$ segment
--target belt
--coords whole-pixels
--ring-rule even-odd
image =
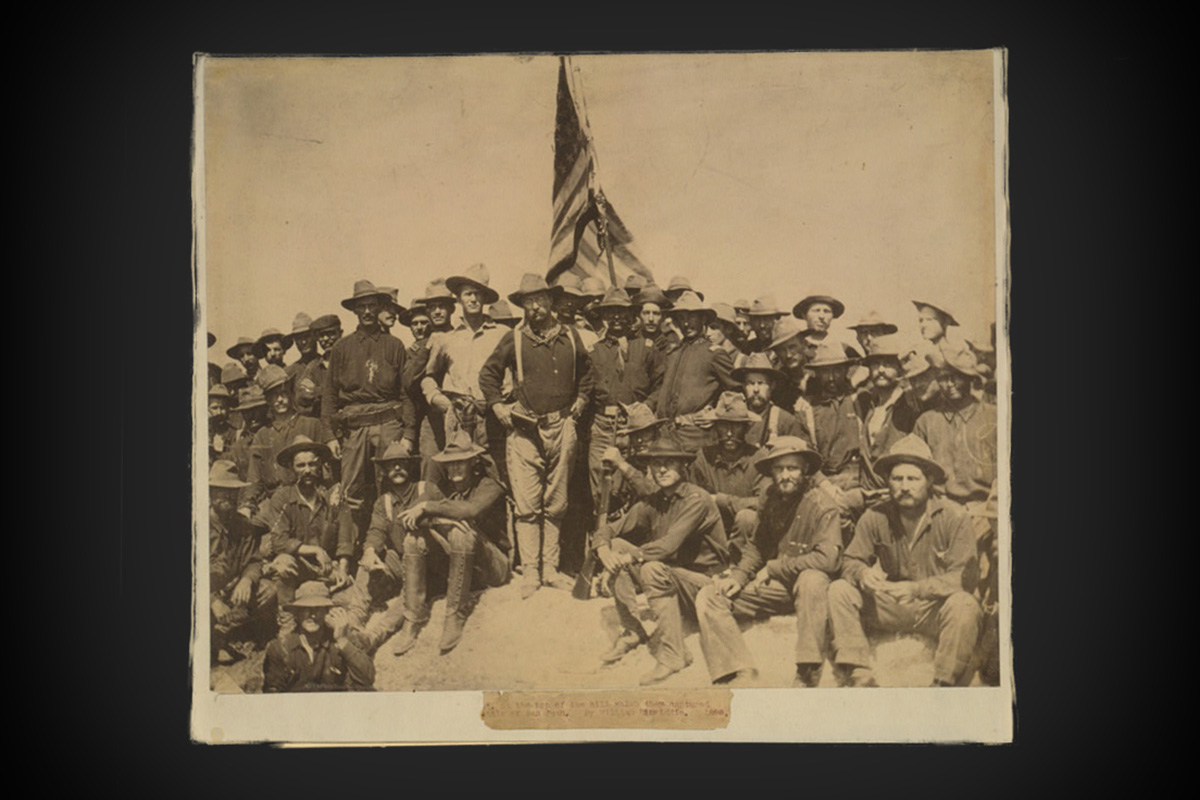
[[[570,417],[570,407],[551,412],[544,414],[536,414],[525,409],[517,405],[512,412],[514,421],[519,421],[527,424],[531,423],[535,424],[539,427],[547,426],[555,424]]]
[[[338,417],[339,422],[347,427],[356,428],[397,420],[398,405],[392,405],[374,412],[353,413],[339,412]]]
[[[602,410],[596,413],[597,417],[617,418],[620,413],[620,407],[616,405],[605,405]]]

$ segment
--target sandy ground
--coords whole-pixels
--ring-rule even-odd
[[[445,601],[434,602],[430,624],[424,628],[415,648],[400,658],[393,655],[386,641],[374,655],[377,691],[449,690],[574,690],[638,688],[640,677],[654,668],[655,662],[646,645],[638,648],[616,665],[602,668],[598,659],[617,634],[617,620],[611,599],[576,600],[566,591],[544,588],[523,602],[516,581],[504,586],[476,594],[477,602],[467,622],[461,644],[448,655],[438,654]],[[795,635],[793,617],[784,616],[743,624],[743,634],[758,663],[759,676],[753,687],[791,687],[794,671],[791,655]],[[902,636],[877,640],[874,650],[875,674],[880,686],[929,686],[933,676],[932,643],[918,637]],[[248,657],[230,666],[218,666],[213,669],[213,689],[222,692],[256,692],[261,690],[263,650],[247,651]],[[686,643],[694,663],[657,686],[664,688],[697,688],[711,685],[700,649],[696,627],[693,622],[685,627]],[[820,686],[835,686],[831,668],[825,665]]]

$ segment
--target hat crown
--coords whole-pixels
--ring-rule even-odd
[[[809,328],[805,321],[793,317],[781,316],[776,322],[772,330],[772,347],[782,343],[794,337],[808,332]]]
[[[693,311],[701,311],[710,312],[712,311],[693,291],[684,291],[675,302],[671,310],[674,312]]]
[[[475,444],[470,435],[464,430],[460,428],[447,438],[446,444],[442,451],[436,454],[433,459],[440,462],[454,461],[470,459],[487,451]]]
[[[378,461],[388,461],[404,459],[416,459],[420,457],[406,452],[402,444],[402,440],[399,439],[392,442],[387,446],[382,455],[377,458]]]
[[[719,396],[713,412],[713,418],[717,420],[753,422],[759,420],[759,416],[751,413],[748,408],[744,397],[740,392],[726,391]]]
[[[297,588],[294,596],[293,605],[303,605],[311,603],[314,601],[329,601],[326,603],[315,603],[321,605],[332,605],[330,590],[322,581],[308,581],[303,583]]]
[[[293,321],[293,325],[292,334],[308,332],[311,329],[313,320],[306,312],[298,312]]]
[[[426,287],[424,301],[439,299],[453,299],[453,295],[448,288],[444,279],[440,278],[436,278],[429,283]]]
[[[683,290],[694,291],[689,279],[685,276],[679,275],[671,278],[667,291],[678,290]]]
[[[751,303],[749,300],[738,298],[733,304],[734,311],[748,311],[751,307]]]
[[[951,353],[945,356],[945,360],[947,365],[960,372],[973,377],[981,376],[978,367],[978,361],[974,354],[968,349],[965,348]]]
[[[767,444],[766,458],[773,458],[795,452],[810,452],[814,449],[809,446],[808,442],[801,437],[793,436],[777,436],[770,439]]]
[[[214,397],[222,397],[227,398],[231,397],[229,390],[222,383],[216,383],[208,390],[208,395],[210,398]]]
[[[736,316],[735,309],[730,305],[726,303],[715,303],[710,307],[717,319],[732,324],[736,324]]]
[[[463,276],[467,279],[486,286],[490,285],[490,272],[484,263],[480,262],[472,265],[465,270]]]
[[[661,288],[654,284],[647,284],[639,290],[637,297],[638,303],[642,305],[652,303],[660,306],[660,308],[671,308],[672,302],[665,294]]]
[[[756,298],[750,306],[749,314],[754,315],[760,315],[783,314],[779,310],[774,296],[769,294]]]
[[[920,458],[929,461],[933,461],[933,455],[929,446],[921,437],[914,434],[908,434],[897,441],[888,451],[888,456],[903,456]]]
[[[378,289],[370,280],[364,279],[360,279],[354,282],[353,295],[356,298],[380,293]]]
[[[639,402],[623,405],[627,416],[626,429],[637,430],[642,429],[655,424],[660,421],[655,414],[645,403]]]
[[[250,383],[240,389],[238,396],[239,403],[244,406],[247,402],[260,401],[265,397],[262,389],[257,383]]]
[[[741,369],[744,372],[752,372],[759,371],[763,372],[774,371],[774,367],[771,362],[769,356],[763,352],[754,352],[748,355]]]
[[[677,435],[672,432],[667,432],[660,435],[644,452],[640,453],[639,457],[644,459],[665,458],[692,458],[693,454],[685,451]]]
[[[842,345],[831,337],[827,337],[816,344],[814,356],[808,365],[817,366],[824,364],[835,366],[848,360]]]
[[[626,279],[624,283],[624,289],[638,291],[647,285],[647,281],[641,276],[637,274],[630,274]]]
[[[535,273],[526,273],[522,276],[517,293],[515,294],[526,295],[538,292],[551,290],[550,286],[542,275]],[[556,284],[560,286],[563,284]]]
[[[268,364],[257,372],[255,380],[261,386],[264,393],[288,382],[291,378],[284,369],[274,364]]]
[[[316,331],[335,327],[340,328],[340,318],[333,314],[326,314],[314,319],[310,325],[310,329]]]
[[[234,462],[226,460],[216,460],[210,469],[209,480],[210,484],[215,483],[219,483],[240,482],[240,478],[237,472],[237,468]]]
[[[615,286],[608,289],[600,303],[600,307],[630,307],[632,302],[628,294],[624,289]]]
[[[510,319],[514,317],[511,307],[506,300],[500,299],[490,305],[488,313],[494,319]]]
[[[228,384],[237,380],[247,378],[247,373],[241,363],[235,361],[227,363],[222,369],[221,378],[221,384]]]
[[[583,291],[589,294],[603,295],[606,290],[606,283],[595,277],[590,276],[583,279],[580,284]]]
[[[891,324],[885,321],[877,310],[870,310],[864,315],[854,327],[882,327],[891,326]]]
[[[565,289],[577,289],[581,288],[581,282],[576,274],[569,272],[562,272],[555,280],[555,284]]]

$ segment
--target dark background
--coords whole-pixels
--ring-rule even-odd
[[[1112,445],[1138,446],[1164,427],[1141,394],[1114,380],[1127,365],[1121,349],[1154,353],[1163,342],[1137,327],[1144,314],[1164,314],[1161,294],[1146,298],[1147,275],[1162,262],[1163,236],[1138,233],[1148,227],[1169,228],[1169,202],[1149,183],[1173,171],[1176,150],[1158,125],[1175,117],[1160,97],[1178,72],[1165,45],[1152,46],[1147,25],[1136,20],[1009,10],[956,4],[921,9],[848,5],[789,9],[738,7],[736,16],[695,6],[673,8],[666,17],[611,5],[536,10],[493,5],[485,15],[460,6],[432,9],[374,4],[291,3],[166,5],[138,13],[108,7],[70,14],[74,36],[24,66],[30,80],[15,80],[13,130],[30,148],[34,181],[16,231],[36,244],[28,286],[42,283],[61,267],[67,281],[31,306],[44,329],[68,328],[62,410],[50,454],[63,483],[50,482],[48,515],[66,529],[45,534],[67,550],[28,554],[61,611],[45,613],[52,639],[37,676],[54,688],[54,731],[71,735],[89,785],[175,792],[182,786],[241,795],[298,786],[354,792],[459,786],[470,777],[487,781],[493,792],[644,791],[636,777],[653,773],[654,785],[736,776],[737,792],[803,791],[959,795],[1011,791],[1030,779],[1054,791],[1125,766],[1108,753],[1145,737],[1124,719],[1128,706],[1155,706],[1151,696],[1177,673],[1133,614],[1151,574],[1164,574],[1146,505],[1156,499]],[[190,345],[192,332],[190,155],[192,54],[375,54],[538,51],[983,48],[1007,45],[1012,205],[1014,620],[1017,695],[1015,746],[757,747],[604,746],[284,752],[265,747],[208,747],[188,742],[190,578]],[[61,299],[78,309],[64,327]],[[43,421],[35,388],[32,421]],[[1121,517],[1124,498],[1138,518]],[[1146,701],[1126,701],[1126,688]]]

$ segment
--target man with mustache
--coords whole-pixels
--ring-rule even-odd
[[[664,324],[664,313],[674,306],[672,302],[659,287],[653,284],[647,284],[639,289],[635,299],[631,294],[631,302],[637,302],[639,309],[639,335],[653,340],[656,346],[665,356],[680,340]]]
[[[291,347],[292,339],[277,329],[270,328],[263,331],[258,340],[254,343],[253,350],[254,354],[263,361],[265,365],[272,365],[282,368],[284,367],[284,358],[287,351]]]
[[[246,337],[240,337],[237,343],[226,350],[228,356],[242,365],[248,379],[253,380],[256,376],[260,366],[258,357],[255,352],[256,346],[256,340]]]
[[[774,329],[777,321],[786,316],[786,312],[779,310],[773,295],[768,294],[755,299],[750,305],[745,314],[750,328],[753,334],[752,344],[749,348],[751,352],[771,352],[774,337]]]
[[[732,373],[734,380],[741,382],[747,409],[759,417],[746,431],[746,441],[756,447],[765,447],[770,439],[780,436],[797,436],[811,442],[811,434],[803,423],[789,410],[773,401],[775,389],[787,381],[787,376],[773,367],[766,353],[755,352],[748,356],[741,367],[734,369]]]
[[[798,634],[793,658],[796,664],[795,687],[816,687],[828,648],[827,634],[828,612],[826,592],[839,566],[841,539],[839,511],[832,499],[812,485],[811,477],[820,469],[821,457],[805,440],[795,437],[774,438],[764,456],[756,464],[757,470],[771,481],[760,497],[756,510],[739,511],[738,522],[747,532],[740,559],[729,572],[701,590],[696,600],[703,650],[713,682],[751,680],[758,671],[735,620],[795,613]]]
[[[865,629],[922,634],[936,639],[933,686],[960,685],[972,679],[969,671],[983,616],[979,601],[970,593],[977,568],[976,538],[970,518],[960,505],[932,494],[933,485],[946,479],[945,470],[934,460],[926,443],[916,436],[907,436],[873,464],[873,470],[888,480],[889,499],[865,511],[856,525],[854,536],[845,551],[842,577],[829,586],[828,598],[835,653],[835,675],[842,686],[877,686],[870,665],[870,649]]]
[[[267,411],[266,402],[260,386],[256,383],[250,383],[242,388],[239,394],[239,404],[231,411],[237,413],[242,422],[241,427],[235,431],[232,445],[229,450],[229,458],[235,463],[240,479],[248,481],[252,457],[252,445],[257,434],[267,422]],[[239,511],[248,519],[252,517],[256,509],[250,502],[250,493],[247,485],[239,496]],[[245,498],[245,503],[241,503],[241,498]]]
[[[345,637],[335,639],[327,616],[333,605],[328,587],[318,581],[308,581],[301,585],[287,605],[288,614],[297,620],[297,629],[271,642],[267,647],[263,664],[263,693],[337,691],[363,691],[372,689],[375,677],[374,663],[368,655]]]
[[[832,495],[843,509],[843,530],[847,542],[853,529],[853,520],[862,506],[860,487],[859,421],[855,408],[855,395],[850,385],[848,371],[857,364],[857,359],[848,356],[843,348],[829,337],[817,344],[815,356],[804,366],[809,375],[807,400],[812,406],[814,445],[822,457],[821,475],[817,479],[819,485]]]
[[[715,443],[701,448],[689,470],[689,480],[712,495],[722,516],[722,520],[731,542],[739,547],[746,533],[735,526],[735,519],[741,510],[758,508],[758,495],[766,488],[767,477],[753,466],[763,451],[745,441],[747,429],[761,419],[748,409],[743,397],[735,392],[725,392],[719,398],[715,408],[706,416],[713,429]]]
[[[434,334],[445,334],[453,330],[452,318],[456,303],[456,299],[443,278],[436,278],[427,284],[424,296],[413,300],[411,313],[416,314],[418,328],[413,330],[414,340],[408,351],[408,368],[412,380],[405,379],[406,385],[410,385],[414,407],[414,424],[418,433],[418,450],[423,456],[423,477],[428,473],[430,457],[445,446],[445,418],[426,401],[421,385],[420,377],[425,369]],[[419,323],[422,314],[428,321],[428,326]],[[418,336],[418,331],[424,327],[423,336]]]
[[[235,431],[229,421],[228,416],[232,403],[230,392],[224,385],[217,383],[210,387],[208,393],[208,431],[210,468],[215,461],[228,458],[228,453],[233,443]]]
[[[905,387],[900,350],[892,337],[879,337],[861,363],[868,371],[868,377],[862,391],[857,394],[854,401],[856,413],[859,419],[860,485],[865,504],[872,504],[886,495],[887,482],[870,467],[877,459],[887,454],[895,443],[912,431],[920,412],[919,403]]]
[[[312,360],[304,370],[297,385],[297,407],[304,416],[321,418],[323,390],[333,347],[342,336],[341,321],[335,314],[328,314],[314,319],[309,328],[315,345],[320,348],[320,356]],[[311,401],[308,400],[309,384],[313,395]]]

